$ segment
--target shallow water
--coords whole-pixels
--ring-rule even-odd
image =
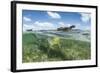
[[[72,39],[84,41],[90,42],[90,38],[91,40],[90,36],[90,32],[86,31],[72,31],[68,32],[58,31],[49,31],[45,30],[45,31],[33,31],[33,33],[36,32],[35,33],[48,36],[50,37],[53,36],[51,37],[56,36],[57,36],[64,39]],[[85,34],[84,35],[84,33],[85,33]]]

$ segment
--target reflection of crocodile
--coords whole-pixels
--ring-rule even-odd
[[[81,35],[91,35],[88,33],[84,33]]]
[[[69,27],[63,27],[57,28],[57,31],[69,31],[73,28],[75,28],[75,25],[73,25]]]
[[[32,29],[28,29],[25,31],[32,31]]]

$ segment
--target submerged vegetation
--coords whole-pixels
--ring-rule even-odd
[[[72,60],[83,60],[90,59],[91,55],[90,42],[83,41],[72,39],[65,39],[61,38],[58,36],[52,36],[50,37],[48,36],[35,33],[23,33],[23,55],[22,59],[23,57],[22,61],[25,63],[30,62],[38,62],[53,61],[57,61]]]

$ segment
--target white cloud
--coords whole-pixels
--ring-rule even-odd
[[[55,29],[55,27],[52,23],[48,22],[40,22],[36,21],[34,24],[37,28],[38,26],[38,29],[42,30],[46,30]]]
[[[91,17],[91,15],[87,13],[80,13],[81,15],[81,20],[84,22],[90,21],[89,20]]]
[[[79,29],[86,30],[90,30],[91,28],[91,27],[87,25],[87,27],[85,24],[85,26],[81,24],[75,24],[76,27],[74,28]]]
[[[25,17],[26,16],[23,17],[24,21],[32,21],[31,18]]]
[[[51,24],[53,23],[46,22],[42,22],[36,21],[35,23],[31,24],[24,24],[23,27],[23,31],[26,31],[27,29],[38,30],[51,30],[56,29],[55,25]]]
[[[50,12],[50,11],[46,13],[52,18],[56,19],[60,19],[61,17],[58,13],[54,12]]]
[[[40,27],[53,27],[53,24],[48,22],[41,22],[35,21],[37,22],[33,23]]]
[[[57,23],[59,24],[59,27],[70,27],[72,25],[70,24],[66,24],[62,22]]]
[[[91,30],[91,27],[89,26],[84,26],[84,29],[87,30]]]
[[[78,23],[79,24],[75,24],[75,28],[78,29],[82,29],[82,25]]]

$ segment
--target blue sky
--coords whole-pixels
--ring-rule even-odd
[[[28,29],[39,30],[46,30],[57,29],[59,27],[68,27],[72,25],[73,25],[77,26],[74,28],[79,29],[89,30],[91,26],[91,16],[90,18],[91,14],[90,13],[86,13],[72,12],[62,12],[48,11],[43,11],[29,10],[23,10],[22,13],[23,25],[23,29],[24,31]]]

